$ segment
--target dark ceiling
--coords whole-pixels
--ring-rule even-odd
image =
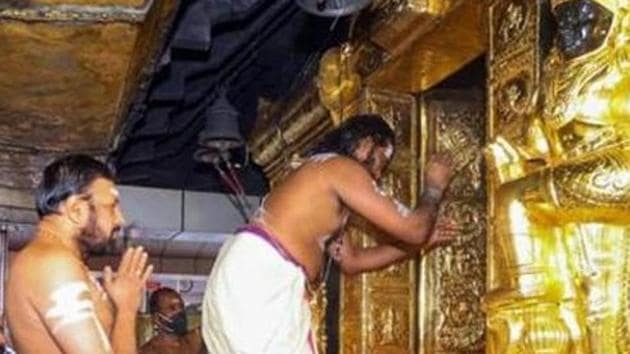
[[[256,122],[258,100],[262,98],[281,103],[312,77],[321,54],[327,48],[338,45],[347,39],[349,17],[337,19],[310,15],[299,8],[293,0],[182,0],[167,37],[161,56],[156,58],[157,64],[150,66],[154,71],[150,81],[141,86],[110,156],[116,167],[121,184],[179,189],[224,192],[228,191],[211,165],[196,162],[193,158],[197,145],[199,132],[203,130],[207,120],[214,117],[209,110],[222,92],[227,92],[227,98],[239,114],[240,133],[247,139]],[[437,86],[445,88],[459,88],[483,83],[484,59],[479,58]],[[251,164],[237,172],[247,194],[261,195],[267,192],[268,184],[259,167]]]
[[[312,72],[322,51],[345,40],[347,29],[347,19],[338,20],[310,15],[298,8],[294,0],[192,0],[182,1],[152,78],[139,92],[126,120],[126,124],[111,156],[117,168],[121,184],[222,192],[226,191],[212,167],[193,161],[193,154],[197,147],[197,135],[204,127],[207,111],[221,92],[227,92],[227,98],[238,111],[241,133],[247,138],[255,125],[258,99],[282,100],[297,88]],[[239,172],[247,194],[262,195],[267,189],[266,179],[257,166],[250,165]]]

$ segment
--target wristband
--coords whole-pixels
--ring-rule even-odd
[[[427,186],[424,191],[422,195],[422,199],[428,201],[432,203],[437,204],[441,201],[443,192],[442,190],[436,187],[431,186]]]

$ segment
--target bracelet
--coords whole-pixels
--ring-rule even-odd
[[[440,189],[436,187],[431,186],[427,186],[424,191],[422,195],[422,199],[434,204],[438,204],[441,200],[442,199],[443,191]]]

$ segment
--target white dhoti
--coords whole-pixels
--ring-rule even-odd
[[[203,302],[202,319],[202,335],[210,354],[314,354],[315,350],[311,330],[311,317],[309,304],[305,298],[305,276],[302,268],[288,259],[285,253],[262,235],[254,231],[242,231],[226,241],[220,251],[209,277]]]

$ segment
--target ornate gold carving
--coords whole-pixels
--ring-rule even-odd
[[[497,16],[499,23],[497,32],[499,40],[497,44],[499,47],[503,48],[509,44],[510,42],[518,39],[525,29],[527,24],[527,17],[529,14],[529,8],[525,5],[523,0],[519,1],[506,1],[504,7],[500,16]]]
[[[538,32],[542,17],[541,2],[497,2],[490,10],[491,17],[518,3],[530,5],[530,26],[536,31],[524,31],[520,41],[501,42],[503,18],[491,21],[490,86],[490,131],[495,141],[487,150],[492,173],[490,180],[490,211],[492,215],[490,290],[485,302],[488,313],[490,353],[538,352],[569,353],[624,353],[628,334],[626,323],[628,285],[622,281],[627,278],[627,235],[629,227],[627,216],[630,211],[630,124],[627,119],[629,108],[623,102],[628,101],[628,44],[625,40],[629,35],[627,5],[605,0],[588,2],[564,2],[553,8],[561,34],[547,58],[540,58]],[[607,38],[603,45],[596,45],[603,38]]]
[[[326,353],[327,345],[326,347],[327,342],[326,323],[325,321],[327,304],[327,291],[326,286],[321,286],[313,293],[313,297],[310,301],[310,307],[312,311],[312,318],[311,320],[313,332],[315,336],[318,353]]]
[[[625,264],[621,281],[621,297],[620,306],[621,310],[618,316],[618,326],[616,329],[616,337],[618,340],[618,345],[620,353],[630,353],[630,275],[630,229],[626,229],[626,232],[623,238],[625,246],[624,257],[624,262]]]
[[[415,290],[415,261],[412,260],[393,265],[381,271],[350,278],[342,277],[342,294],[340,328],[341,354],[402,353],[413,352],[416,344],[414,316],[416,307]],[[397,133],[396,156],[389,173],[382,181],[385,190],[411,206],[415,203],[417,186],[417,136],[415,136],[417,120],[416,102],[413,96],[391,92],[367,89],[364,93],[358,108],[358,112],[377,112],[383,115]],[[356,245],[367,246],[371,245],[380,237],[378,231],[371,228],[362,221],[353,219],[348,231],[350,238]]]
[[[374,294],[369,311],[371,315],[370,321],[368,324],[368,353],[406,353],[409,347],[410,319],[413,315],[409,310],[408,302],[409,298],[407,294],[401,295],[397,293],[389,293],[388,289],[382,289],[374,288],[374,292],[378,291],[378,295]]]
[[[490,16],[489,21],[492,26],[489,33],[490,39],[489,64],[489,85],[488,89],[490,100],[488,130],[494,135],[496,130],[505,136],[515,140],[522,139],[526,136],[528,126],[518,117],[532,112],[535,106],[535,88],[539,87],[539,39],[537,34],[540,33],[538,20],[540,11],[536,1],[498,1],[490,7]]]
[[[430,138],[425,148],[429,150],[421,155],[426,156],[430,151],[447,152],[455,157],[454,166],[457,172],[453,180],[440,213],[460,227],[456,241],[449,247],[435,250],[423,257],[420,269],[420,292],[419,296],[420,328],[420,353],[452,353],[456,352],[481,353],[484,347],[485,318],[480,305],[480,300],[485,291],[485,196],[479,151],[484,143],[483,111],[480,96],[462,91],[434,91],[423,96],[424,123],[420,130]]]

